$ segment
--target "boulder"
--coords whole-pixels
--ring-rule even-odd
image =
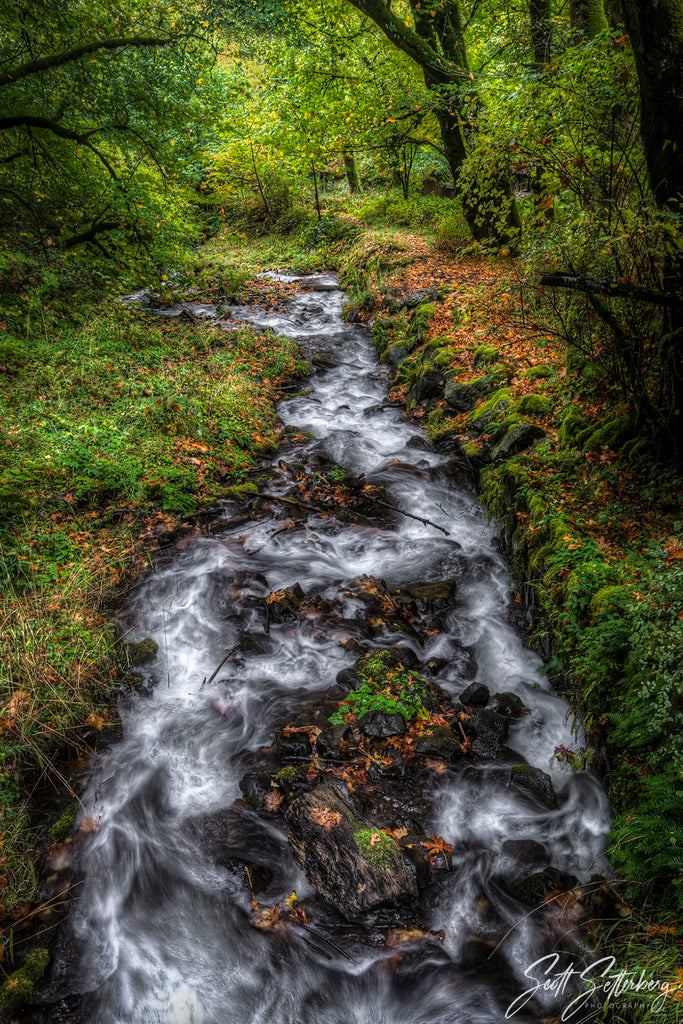
[[[507,738],[509,727],[509,723],[507,717],[487,709],[478,712],[471,721],[476,734],[476,739],[474,743],[474,749],[485,756],[494,756],[497,748],[503,744]]]
[[[489,708],[508,717],[519,717],[523,715],[526,710],[522,701],[515,693],[507,691],[506,692],[494,694],[488,703]]]
[[[370,711],[361,717],[358,723],[359,728],[367,737],[381,739],[404,734],[406,730],[406,721],[400,713],[390,713],[378,711]]]
[[[506,460],[526,450],[539,440],[546,436],[545,430],[537,424],[529,423],[524,423],[511,427],[494,447],[490,454],[490,459],[493,463]]]
[[[417,895],[417,884],[393,839],[365,822],[336,787],[322,784],[311,792],[298,797],[291,805],[285,816],[288,838],[294,859],[316,891],[346,917],[352,920],[385,906],[399,906],[413,903]]]
[[[472,682],[460,695],[459,699],[462,704],[468,706],[485,706],[489,701],[489,689],[484,685],[477,682]]]
[[[490,391],[493,386],[493,380],[487,375],[473,380],[467,383],[450,382],[445,386],[444,396],[447,405],[452,409],[458,412],[467,412],[474,408],[479,398]]]
[[[443,389],[443,376],[440,370],[436,369],[425,369],[419,375],[412,386],[407,397],[417,403],[431,399],[440,397]]]
[[[529,798],[549,809],[555,809],[557,805],[557,799],[552,784],[551,777],[540,769],[529,765],[514,765],[510,770],[510,777],[509,782],[510,786],[522,795]]]
[[[406,587],[407,592],[416,600],[439,601],[451,601],[455,592],[455,580],[443,580],[445,581],[419,583]]]
[[[451,729],[444,726],[438,726],[430,730],[424,732],[416,739],[415,748],[417,753],[449,762],[460,756],[460,745]]]

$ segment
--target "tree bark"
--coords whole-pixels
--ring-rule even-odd
[[[345,172],[350,192],[353,194],[359,191],[359,181],[355,159],[353,153],[345,152],[343,156]]]
[[[583,32],[584,39],[592,39],[609,28],[605,11],[604,0],[570,0],[570,23],[573,30]]]
[[[531,25],[531,39],[535,63],[542,67],[548,63],[550,58],[552,33],[551,0],[529,0],[529,10]]]

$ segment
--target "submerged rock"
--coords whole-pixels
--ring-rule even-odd
[[[413,902],[417,895],[416,881],[404,862],[397,844],[386,834],[375,829],[362,820],[338,790],[330,785],[320,785],[312,792],[297,798],[286,812],[285,819],[290,846],[294,859],[318,893],[348,918],[353,919],[385,906],[407,905]]]
[[[557,799],[552,784],[551,777],[540,769],[529,765],[515,765],[510,770],[510,786],[524,796],[533,798],[549,809],[555,809],[557,805]]]

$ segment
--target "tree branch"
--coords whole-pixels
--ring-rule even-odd
[[[631,298],[637,301],[649,303],[666,307],[683,307],[683,292],[669,293],[634,285],[621,285],[599,280],[588,276],[566,273],[554,272],[542,275],[540,282],[541,286],[555,288],[563,288],[590,294],[595,294],[613,297]]]
[[[91,133],[83,134],[62,126],[56,121],[50,118],[31,115],[17,115],[0,119],[0,131],[16,127],[31,127],[45,129],[63,138],[80,143],[87,143]]]
[[[91,241],[94,241],[97,235],[120,227],[120,221],[103,221],[95,223],[87,230],[66,240],[63,244],[63,248],[68,250]]]
[[[0,86],[13,84],[23,78],[43,71],[52,69],[77,60],[84,56],[99,50],[111,50],[129,47],[158,47],[170,44],[173,40],[169,38],[147,37],[123,37],[93,41],[60,53],[32,60],[21,65],[10,72],[0,76]]]
[[[358,10],[370,18],[393,43],[423,69],[428,71],[441,84],[452,84],[458,75],[457,68],[448,68],[447,63],[412,29],[402,20],[395,15],[387,5],[379,0],[350,0],[351,4]]]

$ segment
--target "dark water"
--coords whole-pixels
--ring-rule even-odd
[[[160,653],[148,671],[154,692],[136,698],[125,714],[125,738],[104,757],[85,799],[86,813],[100,823],[82,852],[85,878],[78,906],[67,927],[69,948],[77,949],[79,961],[59,970],[58,995],[83,994],[92,1024],[434,1024],[503,1022],[510,1001],[534,986],[523,971],[538,958],[552,954],[558,942],[580,954],[570,921],[529,913],[502,882],[520,875],[519,865],[501,851],[506,839],[529,838],[545,844],[552,865],[585,881],[607,868],[602,856],[610,819],[607,798],[594,775],[549,764],[557,745],[578,746],[569,708],[549,687],[540,661],[508,623],[509,570],[493,539],[494,531],[471,488],[453,481],[446,459],[419,441],[423,433],[393,409],[377,409],[387,392],[365,328],[341,322],[342,295],[331,276],[305,281],[285,317],[253,309],[235,310],[232,315],[298,338],[308,347],[333,353],[343,364],[312,377],[311,394],[281,403],[281,420],[316,435],[290,457],[299,461],[323,451],[346,470],[385,484],[393,504],[444,526],[450,537],[403,516],[389,530],[335,523],[312,514],[301,528],[282,532],[282,518],[254,522],[212,538],[195,540],[145,580],[123,618],[134,627],[129,639],[155,638]],[[444,943],[423,943],[396,950],[335,923],[294,864],[281,828],[254,815],[247,835],[232,836],[274,872],[269,902],[295,891],[310,905],[311,932],[281,939],[254,929],[249,917],[250,894],[242,876],[218,864],[191,823],[228,808],[237,797],[246,754],[272,742],[274,721],[303,693],[323,692],[354,659],[341,645],[339,632],[320,625],[272,625],[268,654],[232,657],[210,685],[201,686],[243,632],[264,633],[264,610],[254,599],[295,583],[331,599],[362,574],[382,578],[391,588],[422,580],[457,579],[457,593],[440,633],[423,648],[411,637],[389,633],[383,643],[412,645],[421,661],[445,659],[437,682],[455,696],[463,690],[462,647],[472,649],[478,679],[494,692],[513,690],[531,712],[511,725],[509,745],[530,763],[552,774],[560,809],[539,811],[509,788],[499,765],[483,763],[463,770],[440,789],[429,828],[454,845],[454,868],[425,913],[427,926],[445,933]],[[519,1010],[516,1020],[536,1019],[563,1005],[550,992]],[[347,620],[363,610],[361,602],[345,596]],[[472,936],[491,954],[472,958]]]

